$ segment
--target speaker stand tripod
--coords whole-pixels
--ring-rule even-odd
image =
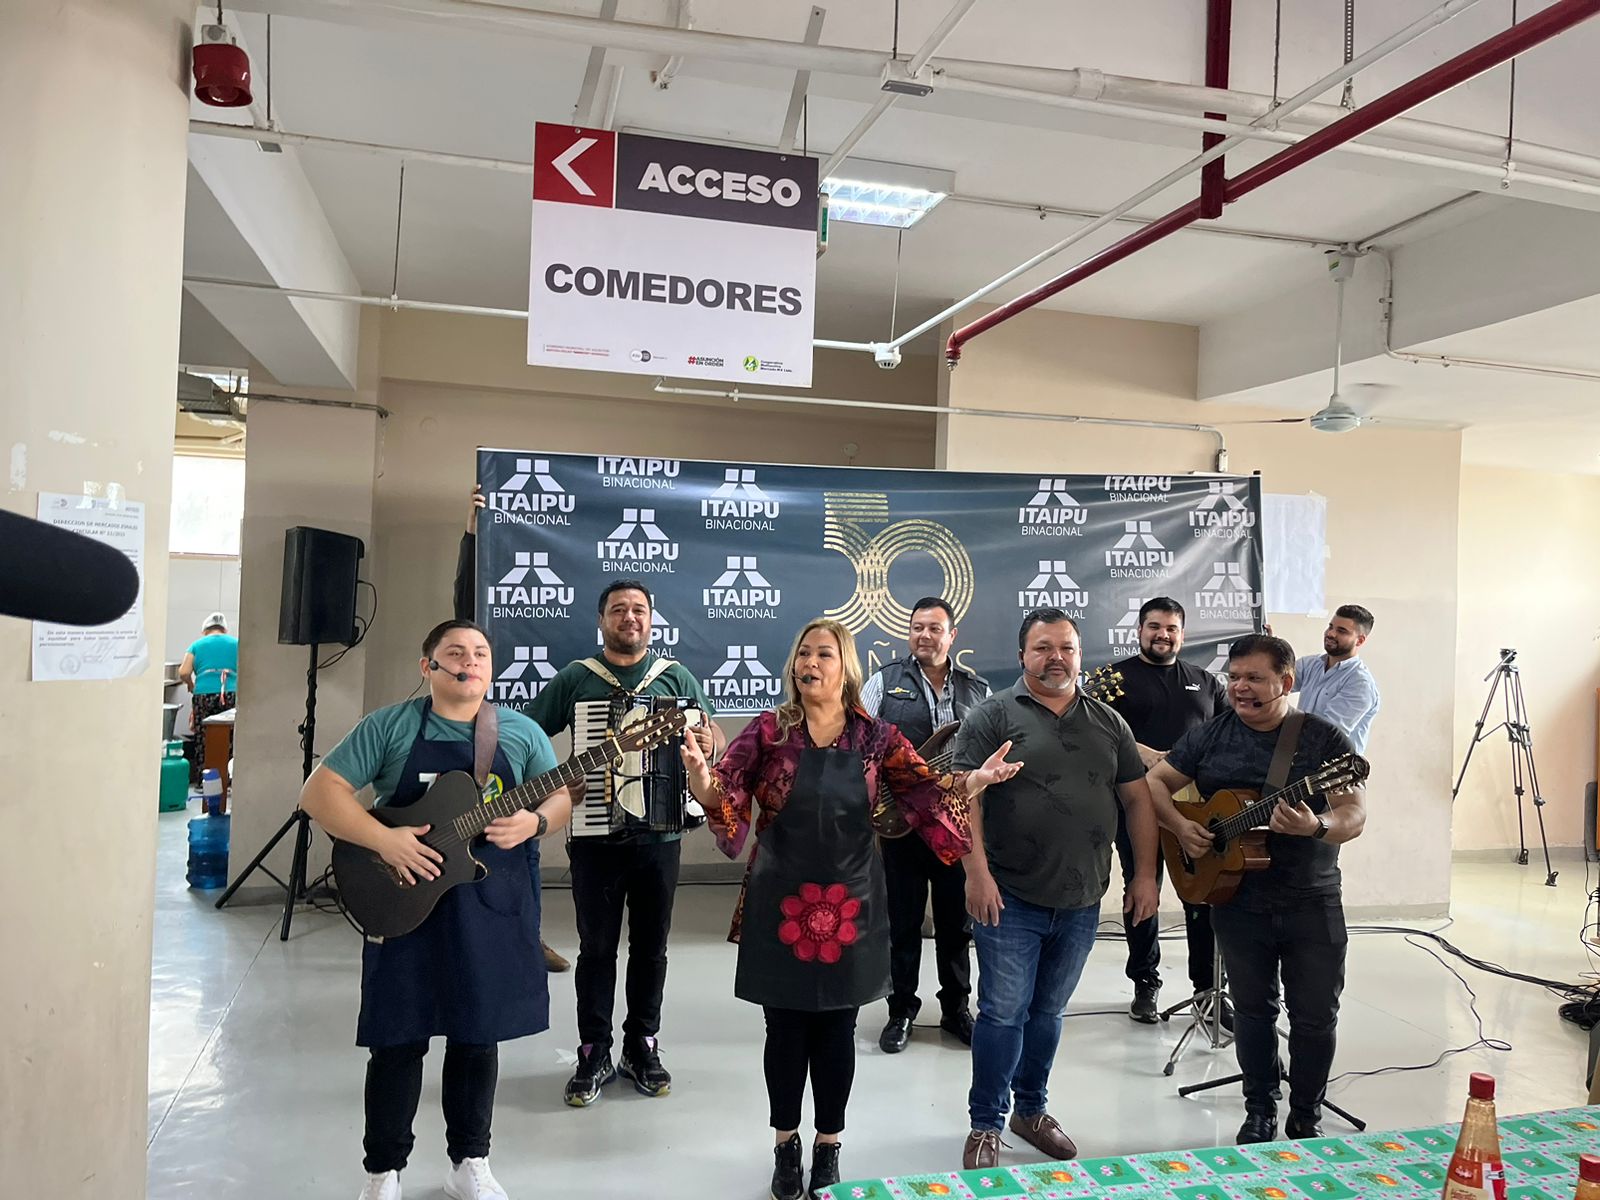
[[[1519,838],[1518,864],[1527,866],[1529,857],[1524,828],[1524,794],[1530,787],[1547,874],[1546,886],[1555,887],[1558,873],[1552,868],[1542,813],[1545,802],[1541,794],[1532,747],[1532,733],[1525,702],[1519,668],[1515,665],[1516,649],[1502,648],[1496,665],[1484,679],[1492,682],[1482,711],[1474,726],[1474,736],[1466,751],[1452,794],[1453,802],[1460,791],[1473,751],[1479,743],[1501,728],[1505,728],[1512,750],[1512,781],[1517,807]],[[1504,720],[1487,731],[1483,729],[1498,690],[1502,690]]]
[[[1233,1042],[1233,1033],[1223,1022],[1224,1003],[1226,995],[1226,976],[1222,955],[1218,951],[1214,956],[1213,980],[1210,987],[1196,993],[1190,998],[1159,1013],[1162,1022],[1169,1022],[1173,1016],[1187,1011],[1191,1014],[1189,1022],[1163,1068],[1163,1076],[1172,1076],[1179,1060],[1192,1039],[1200,1034],[1214,1050],[1224,1048]]]
[[[285,890],[285,896],[279,939],[287,942],[296,905],[305,900],[307,891],[307,863],[313,835],[310,817],[297,805],[292,813],[215,903],[217,909],[222,909],[246,880],[258,869]],[[302,782],[312,773],[318,663],[318,643],[310,644],[305,718],[299,729],[303,754]],[[264,864],[268,857],[291,830],[294,830],[294,848],[288,880],[282,879]]]

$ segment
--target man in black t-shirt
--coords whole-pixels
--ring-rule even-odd
[[[1201,725],[1226,708],[1226,694],[1215,675],[1178,658],[1184,639],[1185,610],[1177,600],[1163,596],[1147,600],[1139,611],[1139,656],[1119,663],[1122,695],[1111,702],[1132,728],[1146,769],[1158,763],[1189,729]],[[1154,915],[1137,924],[1125,912],[1124,924],[1128,947],[1126,974],[1136,989],[1129,1016],[1140,1023],[1156,1024],[1160,979],[1159,919]],[[1196,994],[1212,988],[1214,970],[1214,942],[1208,906],[1184,904],[1190,979]],[[1132,848],[1119,809],[1115,843],[1126,883],[1135,869]]]
[[[1277,1136],[1276,1107],[1282,1073],[1276,1033],[1280,973],[1290,1026],[1290,1114],[1284,1132],[1291,1138],[1317,1138],[1320,1112],[1334,1055],[1338,1002],[1343,983],[1346,939],[1337,847],[1359,836],[1366,820],[1363,793],[1356,788],[1313,797],[1307,804],[1278,803],[1271,815],[1266,842],[1271,861],[1266,869],[1247,873],[1234,899],[1212,910],[1216,939],[1226,963],[1235,1014],[1235,1048],[1243,1079],[1247,1117],[1236,1138],[1240,1145],[1270,1141]],[[1147,777],[1160,823],[1176,835],[1190,855],[1199,856],[1211,848],[1211,831],[1180,816],[1169,798],[1192,780],[1205,797],[1225,788],[1263,790],[1294,684],[1294,653],[1287,641],[1267,635],[1250,635],[1231,643],[1227,693],[1231,710],[1186,733]],[[1354,749],[1346,734],[1323,719],[1307,714],[1286,781],[1292,784]]]

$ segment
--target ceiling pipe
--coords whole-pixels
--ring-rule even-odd
[[[1223,430],[1213,425],[1167,422],[1130,418],[1113,418],[1045,412],[904,404],[744,391],[738,389],[718,390],[669,386],[659,377],[652,390],[659,394],[726,399],[734,402],[751,401],[890,412],[939,417],[951,415],[1145,428],[1204,434],[1217,440],[1213,460],[1215,472],[1226,472],[1228,468],[1228,451]]]
[[[682,56],[861,78],[881,79],[887,60],[881,51],[793,42],[574,15],[470,0],[237,0],[229,7],[241,11],[268,12],[350,24],[371,24],[371,14],[442,31],[524,35],[544,40],[655,55]],[[1107,103],[1132,116],[1143,110],[1155,121],[1159,112],[1200,114],[1209,111],[1230,113],[1235,118],[1266,115],[1274,101],[1263,94],[1109,74],[1092,68],[1049,68],[935,57],[927,64],[937,84],[959,90],[965,84],[988,84]],[[1390,122],[1382,137],[1505,163],[1508,148],[1503,136],[1410,118]],[[1510,156],[1519,170],[1530,167],[1592,178],[1600,175],[1595,157],[1540,144],[1515,142]],[[1348,111],[1334,104],[1307,103],[1292,123],[1326,125],[1345,116]]]
[[[1092,222],[890,342],[894,350],[940,325],[947,319],[1087,237],[1240,144],[1240,137],[1227,137],[1114,207],[1104,217]],[[1286,100],[1255,122],[1266,127],[1328,90],[1472,6],[1478,0],[1450,0]],[[1136,250],[1193,222],[1199,210],[1197,201],[1194,214],[1174,223],[1180,212],[1166,215],[1127,239]],[[1117,252],[1103,266],[1119,260],[1131,251],[1118,244],[1087,261],[1094,262],[1107,253]],[[949,344],[945,352],[952,366],[961,352],[956,344],[953,359]]]
[[[1225,183],[1224,202],[1234,201],[1391,118],[1478,75],[1600,13],[1600,0],[1557,0],[1551,6],[1458,55],[1292,146],[1274,155]],[[954,368],[967,341],[1198,219],[1200,203],[1197,199],[1081,263],[1047,283],[997,309],[952,334],[946,345],[946,363]]]
[[[1207,88],[1226,89],[1229,79],[1229,61],[1231,38],[1231,0],[1207,0],[1207,15],[1205,81]],[[1225,203],[1223,193],[1226,174],[1225,157],[1218,157],[1205,164],[1201,173],[1201,217],[1208,220],[1220,217]],[[1223,140],[1221,133],[1207,132],[1202,135],[1202,151],[1209,151]],[[1206,119],[1223,119],[1225,114],[1218,112],[1206,112]]]
[[[1384,265],[1385,281],[1380,303],[1380,324],[1382,348],[1386,357],[1398,361],[1447,367],[1457,366],[1539,376],[1591,383],[1600,383],[1600,371],[1591,371],[1574,368],[1562,368],[1500,360],[1437,354],[1425,352],[1395,350],[1392,344],[1392,332],[1394,316],[1394,274],[1392,258],[1387,250],[1376,246],[1364,246],[1366,250],[1378,257]]]

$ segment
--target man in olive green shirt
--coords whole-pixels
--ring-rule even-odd
[[[599,1098],[601,1087],[621,1071],[644,1096],[661,1096],[670,1091],[671,1077],[661,1063],[657,1039],[667,966],[666,948],[680,863],[679,833],[627,832],[568,840],[574,904],[580,943],[575,975],[579,1039],[578,1064],[565,1089],[566,1104],[584,1108]],[[596,658],[571,662],[541,689],[527,713],[551,737],[572,727],[576,706],[584,701],[608,699],[615,690],[692,699],[709,717],[713,710],[698,680],[682,665],[649,651],[653,601],[648,588],[639,580],[617,578],[602,591],[597,609],[603,651]],[[629,942],[622,1055],[614,1066],[612,1056],[614,997],[624,904],[628,912]],[[726,741],[721,731],[710,721],[690,730],[706,754],[719,753]]]

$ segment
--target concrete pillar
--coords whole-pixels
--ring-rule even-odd
[[[30,625],[0,617],[0,774],[5,780],[4,813],[16,836],[0,887],[7,918],[0,924],[0,1190],[9,1195],[136,1198],[145,1195],[148,1012],[160,722],[162,627],[165,603],[185,181],[189,24],[194,8],[179,0],[0,0],[0,435],[7,470],[0,504],[31,516],[40,490],[73,493],[116,485],[146,508],[144,602],[153,651],[142,675],[112,682],[29,682]]]

